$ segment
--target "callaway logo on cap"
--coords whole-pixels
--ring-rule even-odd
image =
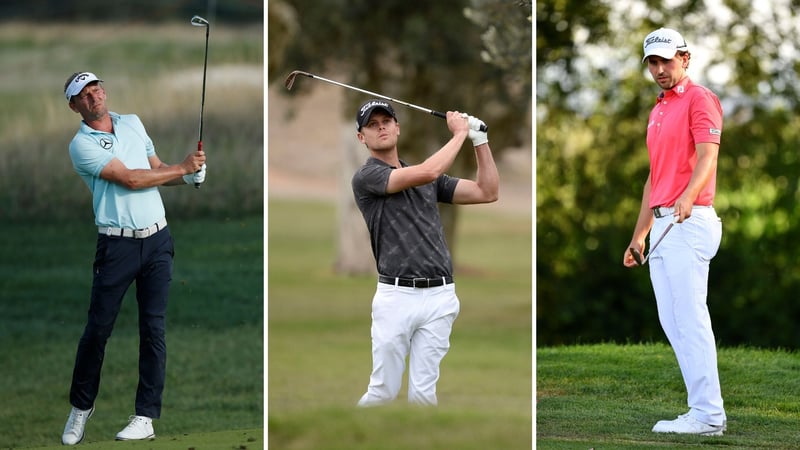
[[[362,105],[357,113],[357,130],[360,131],[363,126],[367,124],[372,113],[376,109],[383,109],[392,117],[397,120],[396,115],[391,105],[385,101],[375,99],[367,102]]]
[[[76,75],[68,84],[65,90],[65,95],[68,102],[72,96],[77,95],[81,92],[86,85],[92,82],[97,81],[101,82],[104,80],[99,79],[96,75],[90,72],[83,72]]]
[[[661,28],[648,34],[643,43],[644,56],[641,62],[645,62],[649,56],[654,55],[667,59],[672,59],[679,50],[684,51],[688,51],[688,47],[683,37],[676,30],[665,28]]]

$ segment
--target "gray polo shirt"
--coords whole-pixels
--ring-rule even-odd
[[[379,274],[393,277],[412,278],[418,277],[431,278],[452,275],[452,260],[445,238],[437,203],[452,203],[453,194],[459,179],[446,175],[441,176],[431,183],[392,194],[386,193],[389,176],[394,167],[371,156],[352,178],[352,187],[356,203],[364,218],[370,234],[372,249]],[[407,166],[406,162],[400,161],[403,167]]]

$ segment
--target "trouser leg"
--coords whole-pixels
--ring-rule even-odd
[[[409,316],[415,302],[415,295],[407,290],[384,284],[379,283],[372,304],[372,323],[371,327],[372,347],[372,370],[367,391],[358,402],[358,406],[367,406],[383,404],[393,400],[397,397],[402,383],[402,378],[405,368],[405,360],[408,354],[410,345]]]
[[[106,345],[111,334],[125,294],[134,279],[138,262],[129,257],[133,249],[126,240],[99,235],[98,237],[96,254],[93,266],[93,280],[89,310],[87,316],[87,323],[78,345],[70,390],[70,402],[74,407],[85,410],[92,408],[98,394]]]
[[[412,403],[427,405],[436,405],[438,401],[436,393],[436,387],[439,379],[441,362],[449,350],[450,346],[449,338],[460,307],[458,298],[455,293],[455,288],[453,284],[425,291],[424,305],[426,312],[425,322],[417,328],[412,337],[409,364],[408,400]]]
[[[166,314],[174,253],[172,239],[169,234],[169,230],[165,229],[144,241],[144,251],[147,259],[137,280],[137,296],[139,316],[139,381],[137,389],[135,407],[137,415],[153,418],[159,418],[161,413],[162,397],[165,383],[166,361]]]
[[[716,254],[721,236],[721,225],[713,210],[694,212],[690,219],[674,227],[659,247],[658,252],[650,261],[651,278],[657,301],[659,317],[662,327],[676,355],[687,390],[687,399],[691,415],[699,421],[720,426],[725,418],[717,365],[716,345],[707,304],[708,271],[711,258]]]

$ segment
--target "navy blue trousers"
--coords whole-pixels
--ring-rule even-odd
[[[139,379],[135,404],[135,414],[152,418],[160,418],[166,367],[166,315],[169,286],[171,281],[174,252],[173,241],[168,227],[147,238],[138,239],[98,235],[96,255],[93,267],[93,282],[87,323],[78,345],[70,392],[70,403],[75,407],[86,411],[92,407],[98,394],[106,345],[111,334],[126,291],[135,281],[139,321]]]

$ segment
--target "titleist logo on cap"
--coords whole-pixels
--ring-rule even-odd
[[[390,108],[390,106],[387,102],[375,101],[370,101],[363,105],[360,110],[360,114],[362,114],[363,115],[366,110],[373,107],[378,106],[386,108]]]
[[[654,37],[647,38],[645,42],[645,46],[648,46],[655,43],[663,43],[668,44],[672,42],[672,39],[668,37],[656,36],[652,36]]]

